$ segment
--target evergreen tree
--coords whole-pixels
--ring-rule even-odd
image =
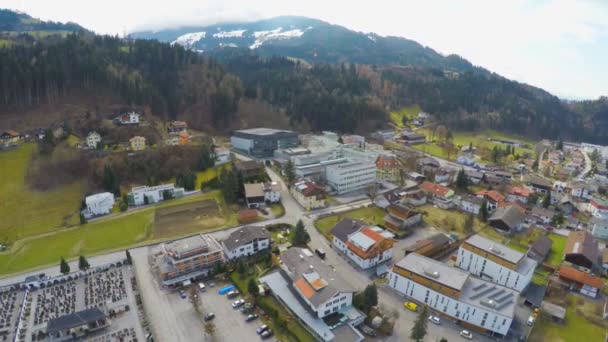
[[[248,282],[248,291],[251,296],[256,297],[258,294],[258,286],[254,278],[250,278]]]
[[[417,342],[422,342],[427,333],[427,322],[428,310],[425,304],[420,312],[417,317],[413,327],[412,328],[410,338]]]
[[[67,275],[69,272],[70,274],[70,267],[69,265],[63,257],[61,257],[60,264],[60,272],[65,275]]]
[[[302,220],[299,220],[296,225],[295,227],[293,236],[292,241],[292,245],[295,246],[306,246],[310,240],[310,237],[303,224]]]
[[[363,310],[368,314],[370,309],[378,304],[378,297],[377,288],[374,282],[371,284],[366,286],[363,293]]]
[[[563,214],[561,211],[557,211],[553,217],[552,216],[551,223],[552,225],[557,226],[561,225],[564,221],[565,219]]]
[[[224,198],[227,203],[236,203],[240,195],[240,191],[239,180],[236,171],[225,171],[220,174],[219,181],[219,186]]]
[[[78,264],[79,270],[83,271],[89,269],[90,267],[90,266],[87,260],[84,256],[81,255],[79,258],[79,266]]]
[[[214,166],[215,165],[216,157],[213,147],[206,144],[204,144],[201,148],[200,156],[198,165],[198,169],[199,171],[203,171]]]
[[[547,192],[543,198],[542,204],[543,208],[548,208],[551,204],[551,191]]]
[[[44,138],[40,141],[39,146],[39,150],[41,154],[50,154],[53,150],[55,146],[55,141],[53,133],[51,129],[46,129],[44,133]]]
[[[285,171],[284,169],[285,176],[288,182],[288,185],[291,186],[291,184],[294,180],[296,176],[295,172],[295,168],[293,163],[290,158],[285,165]]]
[[[563,151],[563,142],[561,138],[560,138],[557,143],[556,148],[558,150]]]
[[[125,250],[126,260],[129,265],[132,265],[132,258],[129,250],[127,250],[129,249]]]
[[[341,144],[345,144],[344,143],[342,136],[341,135],[338,137],[338,141],[337,142]]]
[[[119,182],[112,168],[108,163],[104,165],[102,184],[105,191],[111,192],[117,196],[121,195],[120,194]]]
[[[241,276],[245,274],[246,270],[245,264],[244,263],[242,259],[239,259],[236,266],[236,270]]]
[[[458,189],[462,190],[466,190],[466,189],[468,186],[468,179],[464,170],[465,169],[460,169],[457,175],[456,181],[456,185]]]
[[[484,199],[481,204],[479,212],[479,219],[483,222],[487,222],[487,220],[489,216],[487,205],[488,204],[486,199]]]
[[[81,212],[79,216],[80,220],[80,224],[82,225],[87,223],[87,220],[84,214],[82,213]]]
[[[120,211],[123,212],[127,211],[128,210],[128,206],[127,202],[123,201],[121,201],[119,207]]]

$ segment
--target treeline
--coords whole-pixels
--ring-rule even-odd
[[[154,114],[174,118],[190,106],[196,106],[201,115],[213,113],[214,123],[225,125],[235,112],[241,93],[239,80],[226,74],[220,65],[213,60],[177,46],[146,40],[125,41],[114,37],[92,35],[84,32],[70,33],[65,38],[51,37],[27,43],[13,44],[0,49],[0,105],[17,109],[55,102],[75,88],[93,91],[105,88],[117,91],[129,105],[149,105]]]
[[[76,31],[83,30],[83,28],[77,24],[73,23],[62,23],[50,21],[42,21],[32,18],[28,15],[5,9],[0,9],[0,31],[11,32],[36,31],[67,31],[71,32]]]
[[[256,98],[287,109],[287,113],[293,125],[303,122],[308,123],[313,130],[332,130],[340,132],[353,132],[366,127],[378,127],[386,121],[387,116],[381,105],[372,95],[369,80],[359,76],[354,65],[348,66],[343,65],[337,66],[322,64],[310,66],[281,57],[260,57],[250,53],[236,53],[232,56],[222,56],[226,70],[239,76],[243,83],[245,97]]]

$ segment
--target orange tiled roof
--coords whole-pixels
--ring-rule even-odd
[[[376,160],[376,164],[377,168],[382,169],[388,169],[397,168],[398,164],[396,158],[395,158],[391,156],[379,155]]]
[[[524,187],[518,186],[516,186],[511,188],[509,193],[514,195],[517,196],[527,197],[530,196],[530,190]]]
[[[301,278],[295,282],[296,289],[297,287],[300,292],[300,293],[306,297],[306,298],[310,298],[314,296],[315,295],[315,291],[314,290],[308,283],[305,279]]]
[[[475,195],[479,196],[483,196],[488,198],[494,201],[495,202],[499,203],[505,200],[505,196],[499,192],[494,190],[484,190],[482,191],[476,192]]]
[[[427,181],[425,181],[419,186],[422,191],[423,191],[435,194],[436,195],[443,197],[447,195],[450,190],[450,189],[444,186]]]
[[[604,284],[603,280],[601,278],[597,277],[585,272],[576,269],[571,267],[562,265],[559,270],[559,276],[563,278],[571,280],[581,284],[588,285],[592,287],[600,289],[603,288]]]

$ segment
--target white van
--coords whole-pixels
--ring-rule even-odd
[[[202,282],[201,282],[197,285],[199,286],[199,290],[202,292],[204,292],[206,288],[205,287],[204,283]]]

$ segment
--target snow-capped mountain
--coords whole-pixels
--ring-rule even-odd
[[[372,33],[357,32],[338,25],[332,25],[324,21],[301,17],[286,16],[246,23],[223,23],[207,26],[135,32],[130,35],[134,38],[157,39],[161,41],[180,45],[193,50],[214,54],[223,53],[226,48],[239,48],[252,50],[261,55],[279,55],[299,58],[312,63],[319,62],[335,63],[346,62],[369,64],[389,64],[412,65],[464,71],[470,70],[472,66],[469,62],[457,56],[444,56],[414,41],[398,37],[385,37]]]

